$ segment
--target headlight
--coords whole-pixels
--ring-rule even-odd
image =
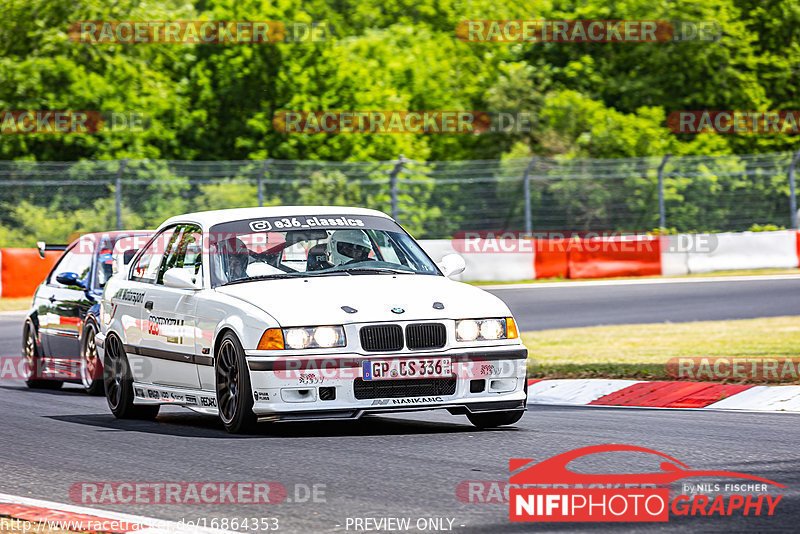
[[[480,328],[477,321],[471,320],[462,320],[456,322],[456,333],[458,341],[474,341],[479,336]]]
[[[320,326],[316,327],[286,328],[282,330],[285,343],[285,348],[290,349],[325,348],[342,347],[346,345],[346,341],[343,326]]]
[[[344,334],[339,332],[340,331],[333,327],[317,327],[314,333],[314,340],[319,347],[335,347],[339,341],[344,339]]]
[[[295,329],[290,329],[284,330],[284,337],[287,347],[293,349],[303,349],[308,347],[311,341],[311,337],[308,329],[293,328]]]
[[[518,333],[516,325],[513,318],[509,317],[508,318],[486,319],[469,319],[456,321],[456,337],[458,341],[492,340],[509,339],[514,339],[518,337]]]

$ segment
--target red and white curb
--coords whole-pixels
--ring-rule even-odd
[[[81,532],[100,532],[114,534],[190,534],[194,533],[215,534],[234,534],[228,531],[197,526],[185,523],[162,520],[89,508],[5,494],[0,494],[0,526],[4,523],[10,526],[18,525],[18,529],[27,532],[40,532],[50,528]]]
[[[763,386],[713,383],[709,382],[612,380],[608,379],[562,379],[542,380],[530,379],[528,383],[528,404],[545,405],[568,405],[661,408],[676,408],[771,412],[800,412],[800,386],[793,385],[777,386]]]

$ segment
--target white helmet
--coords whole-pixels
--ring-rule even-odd
[[[335,266],[343,265],[356,259],[361,260],[366,260],[372,248],[370,241],[366,234],[360,230],[336,230],[331,235],[328,244],[328,261]]]

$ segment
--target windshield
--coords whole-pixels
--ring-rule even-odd
[[[331,215],[287,217],[246,220],[220,224],[211,228],[209,249],[212,287],[256,279],[337,275],[379,274],[383,273],[436,275],[440,272],[415,241],[390,219],[372,216]]]

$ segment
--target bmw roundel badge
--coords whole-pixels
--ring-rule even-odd
[[[391,311],[396,314],[400,314],[404,313],[405,310],[403,308],[395,307],[396,308],[392,308]]]

